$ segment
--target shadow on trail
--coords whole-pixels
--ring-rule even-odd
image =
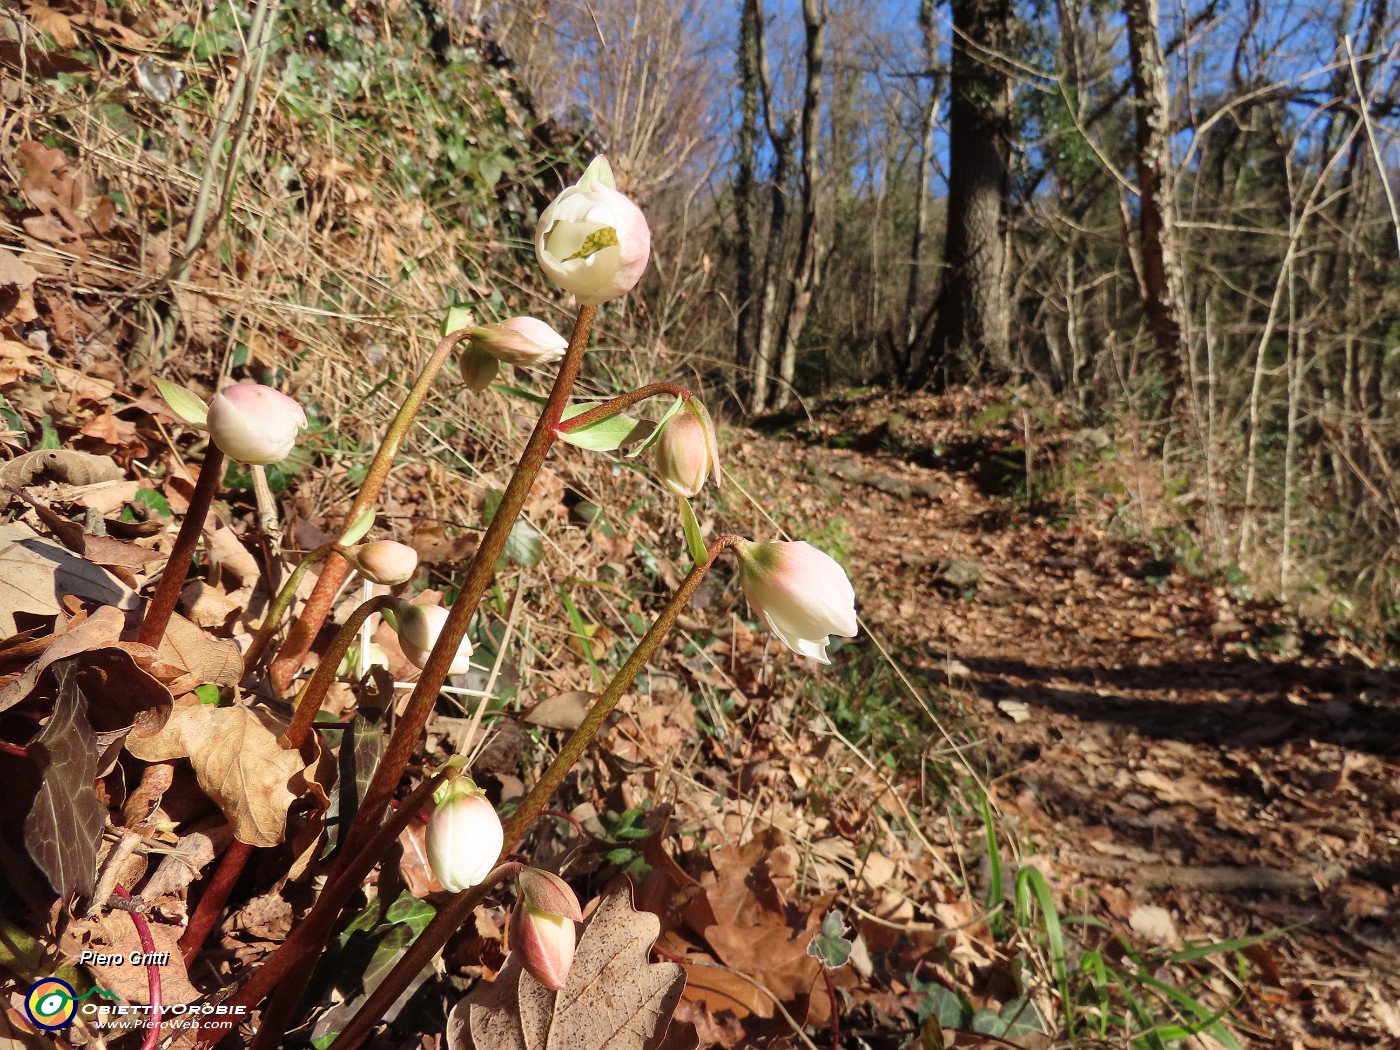
[[[1030,706],[1056,710],[1077,719],[1122,725],[1152,739],[1171,739],[1188,743],[1242,747],[1273,746],[1292,741],[1330,744],[1392,758],[1400,758],[1400,674],[1344,664],[1313,666],[1253,661],[1246,658],[1201,662],[1172,662],[1120,668],[1038,666],[1014,660],[960,657],[977,677],[969,685],[987,701],[1018,700]]]

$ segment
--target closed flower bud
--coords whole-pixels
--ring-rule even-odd
[[[576,896],[561,877],[538,869],[528,868],[519,876],[517,884],[517,905],[510,919],[510,949],[520,953],[523,968],[545,987],[558,991],[564,987],[574,955],[576,940],[575,922],[582,922],[582,912]]]
[[[211,438],[217,447],[232,459],[248,464],[267,465],[280,462],[290,453],[300,432],[307,427],[307,419],[303,408],[298,402],[277,390],[260,384],[242,383],[228,387],[216,395],[209,405],[207,423]]]
[[[430,818],[426,833],[426,850],[431,871],[447,891],[456,893],[481,884],[495,867],[504,845],[503,827],[498,815],[481,790],[468,777],[460,777],[444,785],[436,794],[437,804]]]
[[[853,589],[843,569],[835,560],[803,540],[798,542],[740,543],[735,546],[741,565],[741,584],[750,606],[791,650],[828,664],[826,649],[831,634],[853,638],[858,632]]]
[[[716,435],[708,412],[698,399],[691,398],[672,419],[667,422],[656,442],[656,463],[658,475],[667,488],[679,496],[692,497],[698,494],[712,470],[717,487],[721,479]]]
[[[414,548],[398,541],[380,540],[356,545],[344,551],[344,555],[362,576],[374,583],[391,586],[404,583],[411,579],[417,570],[418,557]]]
[[[574,295],[580,304],[595,306],[626,293],[638,283],[650,258],[650,230],[640,209],[612,186],[611,171],[601,156],[592,163],[579,183],[568,188],[547,207],[536,227],[535,241],[538,262],[549,278]]]
[[[391,609],[400,644],[405,656],[417,667],[423,668],[449,616],[449,610],[440,606],[422,606],[400,601]],[[469,641],[463,636],[449,670],[449,674],[464,674],[469,671],[472,647]]]
[[[472,345],[484,350],[500,363],[524,366],[538,366],[556,362],[563,357],[569,341],[546,323],[532,317],[523,316],[474,328],[469,338]]]
[[[487,389],[496,378],[500,367],[498,361],[488,352],[469,340],[457,359],[464,382],[472,390],[479,391]]]

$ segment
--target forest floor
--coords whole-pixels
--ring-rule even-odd
[[[1400,836],[1399,673],[1339,634],[1302,627],[1274,605],[1239,600],[1223,582],[1190,573],[1148,547],[1102,528],[1103,514],[1080,514],[1051,499],[1027,502],[1023,430],[1015,417],[966,394],[942,399],[868,394],[828,402],[803,422],[744,450],[749,459],[794,464],[785,483],[808,492],[842,520],[863,620],[891,651],[941,696],[940,706],[985,744],[991,798],[1036,865],[1048,875],[1064,911],[1085,911],[1112,927],[1160,944],[1213,943],[1270,931],[1274,936],[1246,950],[1251,972],[1238,989],[1237,1034],[1259,1046],[1324,1047],[1393,1045],[1400,1036]],[[1102,436],[1090,432],[1058,438],[1075,455],[1101,446]]]

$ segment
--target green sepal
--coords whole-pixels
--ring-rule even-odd
[[[463,304],[454,304],[448,308],[441,327],[441,332],[443,336],[449,335],[462,329],[476,326],[470,308]]]
[[[704,564],[708,559],[708,549],[701,532],[700,525],[689,501],[683,497],[678,497],[680,505],[680,512],[688,551],[696,564]]]
[[[355,544],[365,536],[372,527],[378,513],[373,507],[366,510],[347,527],[338,540],[339,546],[350,546]]]
[[[601,452],[615,451],[630,440],[635,440],[641,436],[648,424],[622,413],[618,413],[576,430],[557,434],[560,440],[584,449]],[[562,419],[567,420],[598,407],[598,403],[585,402],[570,406],[563,411]]]
[[[673,403],[642,442],[627,454],[627,458],[636,458],[654,443],[659,438],[664,427],[681,409],[686,403],[682,397],[677,396]]]
[[[616,185],[611,167],[605,155],[599,155],[589,164],[576,184],[577,188],[584,193],[600,188],[615,189]]]
[[[198,395],[187,389],[156,377],[155,382],[162,397],[175,415],[182,421],[189,425],[201,428],[207,427],[208,406]]]

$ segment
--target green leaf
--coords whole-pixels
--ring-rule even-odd
[[[853,947],[853,941],[845,939],[850,932],[837,910],[830,910],[823,918],[820,933],[811,940],[806,953],[815,958],[827,969],[839,969],[848,963]]]
[[[600,188],[616,189],[616,185],[613,173],[605,155],[599,155],[589,164],[576,184],[577,188],[584,193]]]
[[[472,313],[469,307],[463,304],[453,304],[447,311],[441,326],[441,334],[445,336],[474,325]]]
[[[175,415],[185,423],[202,429],[207,426],[208,405],[198,395],[187,389],[156,377],[155,382],[162,397]]]
[[[677,396],[674,401],[652,430],[641,443],[627,454],[627,458],[636,458],[656,441],[660,436],[663,429],[670,420],[678,413],[685,403],[684,399]]]
[[[357,517],[345,530],[338,541],[341,545],[348,546],[355,544],[366,535],[375,522],[377,511],[373,508],[369,508]]]
[[[169,503],[165,496],[157,491],[145,488],[140,488],[134,494],[132,502],[142,504],[166,517],[171,517],[171,511]]]
[[[620,412],[577,430],[558,434],[559,439],[577,447],[600,452],[614,451],[629,441],[640,437],[648,424]],[[568,420],[598,407],[598,403],[581,403],[567,407],[561,418]]]
[[[220,700],[220,691],[218,686],[208,683],[196,687],[193,692],[198,698],[200,703],[206,705],[217,705]]]
[[[688,551],[696,564],[702,564],[708,560],[708,550],[702,534],[698,520],[688,500],[683,497],[678,497],[680,505],[680,512]]]

